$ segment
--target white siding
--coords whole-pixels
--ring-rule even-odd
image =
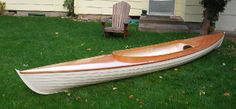
[[[185,7],[186,1],[184,0],[176,0],[175,3],[175,15],[177,16],[181,16],[183,19],[185,16]]]
[[[139,15],[141,14],[141,10],[145,9],[146,11],[148,7],[148,0],[75,0],[75,13],[78,14],[99,14],[110,15],[112,12],[112,8],[113,4],[118,3],[116,2],[124,1],[128,2],[131,6],[130,16],[131,15]]]
[[[66,10],[63,6],[64,0],[0,0],[6,2],[6,9],[9,10],[20,10],[37,11],[66,11]]]
[[[149,6],[149,0],[75,0],[75,13],[78,14],[99,14],[110,15],[112,12],[112,5],[120,1],[124,1],[128,2],[131,6],[131,10],[130,15],[135,15],[137,16],[141,14],[141,10],[148,10]],[[2,0],[0,1],[6,2],[6,9],[9,10],[19,10],[38,11],[60,11],[64,12],[67,11],[63,6],[64,0]],[[187,22],[201,22],[202,20],[202,15],[203,9],[199,2],[202,0],[176,0],[175,7],[175,12],[174,12],[176,16],[180,16]],[[228,4],[224,13],[220,14],[220,16],[219,20],[216,24],[216,30],[236,31],[236,0],[231,0]]]
[[[203,9],[200,3],[201,0],[186,0],[185,7],[185,13],[184,20],[187,22],[200,22],[202,21],[202,17]]]
[[[111,15],[112,13],[112,5],[120,1],[124,1],[128,2],[131,6],[131,10],[130,15],[133,15],[138,16],[141,14],[141,10],[148,10],[149,8],[149,0],[75,0],[75,13],[78,14],[94,14]],[[202,18],[202,12],[203,10],[201,5],[200,4],[200,0],[175,0],[175,8],[174,15],[179,16],[181,16],[185,21],[192,22],[201,22]]]
[[[232,31],[236,31],[236,0],[231,0],[227,5],[225,10],[224,13],[220,14],[219,20],[216,24],[216,30]]]
[[[149,6],[149,0],[75,0],[75,13],[78,14],[96,14],[111,15],[112,13],[112,8],[113,4],[118,3],[116,2],[124,1],[128,2],[131,6],[130,16],[131,15],[137,16],[141,15],[141,10],[148,10]],[[185,1],[186,0],[174,0],[176,1],[175,5],[175,15],[182,16],[184,10],[183,5]]]

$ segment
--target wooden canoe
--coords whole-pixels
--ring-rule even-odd
[[[16,70],[20,77],[29,88],[35,92],[41,94],[51,94],[63,91],[69,88],[98,83],[119,79],[145,74],[165,69],[186,63],[198,58],[219,47],[223,41],[224,37],[224,33],[218,33],[216,34],[208,35],[191,38],[182,40],[178,40],[159,44],[136,48],[115,51],[111,54],[99,56],[67,62],[45,66],[21,71]]]

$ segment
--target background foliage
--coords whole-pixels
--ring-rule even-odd
[[[67,10],[68,8],[68,16],[73,16],[74,14],[74,0],[65,0],[63,5]]]
[[[0,0],[0,15],[2,15],[4,13],[6,4],[5,2],[1,2]]]
[[[219,14],[224,11],[227,4],[230,0],[202,0],[201,3],[204,9],[204,17],[207,17],[208,20],[210,20],[210,24],[211,28],[210,26],[209,31],[213,31],[215,27],[215,22],[218,21],[219,17]]]

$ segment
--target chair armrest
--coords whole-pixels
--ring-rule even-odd
[[[102,18],[101,21],[103,23],[107,22],[111,19],[113,18],[111,17],[105,17],[107,18]]]
[[[125,24],[129,24],[131,20],[131,18],[126,18],[128,19],[125,19],[123,23]]]

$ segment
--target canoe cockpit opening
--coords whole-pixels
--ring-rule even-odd
[[[190,45],[185,45],[184,47],[183,45],[183,50],[188,49],[193,47]]]
[[[164,46],[156,47],[152,47],[145,49],[144,49],[133,51],[122,53],[122,56],[134,57],[138,57],[153,56],[157,56],[169,54],[183,51],[187,49],[192,48],[192,46],[184,43],[177,43],[173,44]]]

